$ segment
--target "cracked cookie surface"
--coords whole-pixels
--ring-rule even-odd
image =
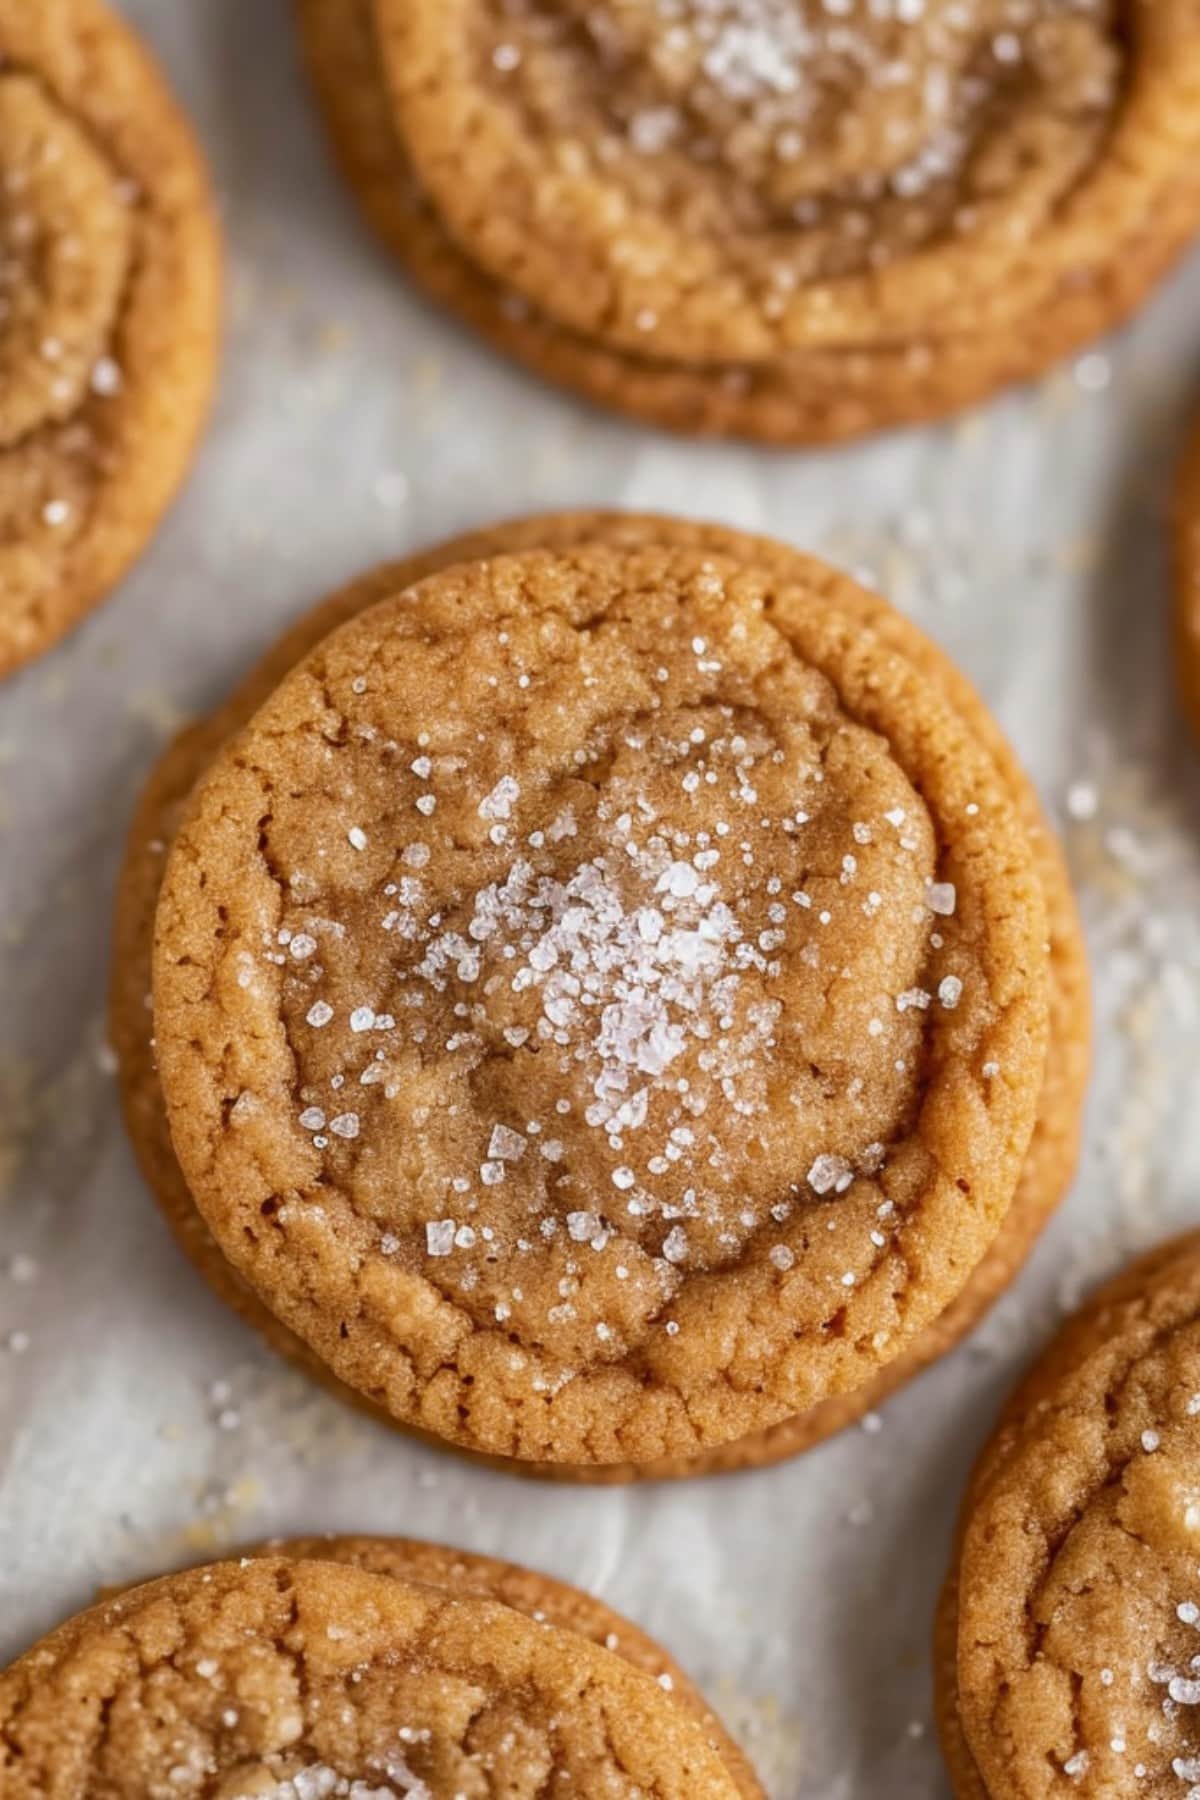
[[[0,674],[46,649],[105,594],[143,547],[185,472],[207,404],[215,360],[218,300],[218,247],[207,178],[190,131],[140,41],[98,0],[0,0],[0,154],[4,167],[4,203],[0,210]]]
[[[63,1800],[81,1800],[100,1789],[131,1800],[159,1791],[234,1800],[420,1800],[442,1794],[534,1800],[553,1782],[581,1795],[762,1800],[750,1767],[685,1675],[649,1638],[590,1596],[543,1575],[490,1559],[403,1539],[311,1538],[268,1546],[242,1560],[162,1578],[104,1602],[60,1627],[0,1676],[0,1775],[15,1800],[53,1792]]]
[[[1194,234],[1200,217],[1200,57],[1192,0],[1155,4],[925,6],[911,17],[750,0],[672,8],[461,4],[400,7],[387,0],[297,0],[307,58],[339,159],[374,225],[426,289],[507,352],[594,400],[677,430],[795,443],[836,439],[946,413],[1033,375],[1128,315]]]
[[[722,1442],[864,1382],[959,1293],[1005,1216],[1040,1095],[1045,1006],[1042,902],[1028,847],[994,767],[915,670],[820,601],[845,584],[811,562],[809,595],[707,555],[590,550],[453,571],[344,629],[279,689],[249,735],[225,759],[232,789],[211,774],[174,849],[160,910],[156,1018],[176,1149],[204,1217],[231,1263],[337,1374],[403,1420],[488,1452],[567,1462],[641,1462]],[[253,879],[266,776],[288,796]],[[338,769],[317,807],[304,795],[331,753]],[[318,726],[337,680],[336,752]],[[306,771],[274,766],[293,735]],[[479,745],[475,720],[485,700],[496,726]],[[803,1089],[811,1145],[794,1121]],[[827,1005],[830,966],[848,970]],[[878,821],[852,816],[878,799]]]
[[[939,1618],[936,1664],[940,1722],[950,1771],[963,1800],[1053,1800],[1072,1794],[1187,1799],[1200,1779],[1200,1595],[1197,1591],[1200,1490],[1196,1477],[1200,1419],[1200,1239],[1193,1235],[1158,1248],[1099,1291],[1067,1326],[1014,1394],[972,1478],[964,1508],[958,1552]]]

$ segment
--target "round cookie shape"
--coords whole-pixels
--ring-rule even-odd
[[[418,1800],[440,1794],[537,1796],[551,1781],[583,1796],[705,1796],[707,1800],[759,1800],[749,1768],[685,1679],[647,1638],[587,1597],[530,1571],[402,1540],[316,1540],[150,1582],[70,1620],[0,1676],[0,1771],[15,1800],[53,1792],[64,1800],[82,1800],[99,1788],[135,1800],[148,1793],[217,1794],[224,1800],[287,1800],[344,1795],[353,1800]]]
[[[98,0],[0,0],[0,154],[5,168],[5,203],[0,212],[0,674],[48,647],[104,594],[141,550],[186,470],[210,394],[217,332],[219,255],[207,177],[189,129],[140,41]]]
[[[1186,711],[1194,732],[1200,739],[1200,428],[1193,435],[1181,467],[1176,496],[1174,531],[1175,626],[1174,647],[1177,680]]]
[[[1004,384],[1026,380],[1130,314],[1194,234],[1200,221],[1200,189],[1193,137],[1200,86],[1195,40],[1185,19],[1141,8],[1132,75],[1121,87],[1122,157],[1101,160],[1076,196],[1066,159],[1050,154],[1049,141],[1074,131],[1072,110],[1035,120],[1023,143],[1040,172],[1041,199],[1064,180],[1089,245],[1055,274],[1050,268],[1066,239],[1056,212],[1053,233],[1036,234],[1021,273],[1007,265],[1016,252],[996,234],[966,232],[889,268],[812,284],[799,279],[803,245],[820,257],[830,231],[796,223],[756,317],[777,348],[764,356],[687,358],[661,305],[636,305],[629,342],[617,341],[609,324],[586,331],[563,321],[563,306],[595,307],[597,285],[580,262],[558,264],[549,300],[496,275],[449,225],[417,176],[383,67],[389,40],[395,78],[403,87],[405,62],[372,0],[297,0],[306,56],[339,159],[374,226],[422,286],[508,354],[601,404],[685,433],[736,435],[776,444],[833,441],[901,423],[938,417],[979,400]],[[525,276],[527,242],[501,224],[509,196],[526,190],[508,183],[501,205],[477,216],[482,235]],[[687,296],[704,332],[721,331],[737,310],[698,288]],[[569,135],[560,147],[563,168],[538,185],[539,203],[558,205],[579,149]],[[618,30],[645,39],[643,8],[588,9],[592,24],[620,14]],[[1120,233],[1108,215],[1108,176],[1120,191],[1142,183],[1142,200],[1124,207]],[[806,314],[802,342],[780,349],[784,301]],[[785,10],[794,35],[799,9],[779,8],[771,24],[743,37],[768,53]],[[1059,20],[1035,25],[1041,43],[1100,26]],[[895,299],[896,319],[889,323],[875,311],[881,273]],[[964,326],[951,328],[950,315],[968,289],[980,295]],[[499,62],[518,61],[485,77],[520,72],[521,47],[505,38]],[[843,234],[853,256],[881,240],[878,230]],[[1074,48],[1057,65],[1065,82],[1083,79]],[[515,29],[539,34],[546,20],[520,9]],[[855,30],[921,32],[922,26],[857,23]],[[441,128],[429,141],[454,158],[440,109]],[[1029,62],[1009,70],[1018,88],[1029,88]],[[1012,170],[983,158],[1001,189]],[[546,58],[544,43],[524,67],[536,77]],[[641,190],[647,155],[645,145],[632,159]],[[871,317],[861,335],[849,324],[855,308]],[[1040,302],[1030,301],[1037,269],[1047,277]],[[848,209],[859,225],[879,197]],[[473,186],[467,177],[453,184],[468,206]],[[462,110],[474,131],[477,110],[469,93]],[[1006,55],[1020,36],[998,31]],[[635,278],[621,259],[622,294]],[[618,107],[623,89],[615,84],[605,97]],[[415,30],[413,21],[392,20],[395,31]],[[954,259],[979,269],[969,281]],[[605,136],[601,165],[616,144]],[[470,59],[449,59],[460,75]],[[689,162],[689,180],[707,177]],[[681,265],[671,262],[667,288]]]
[[[1196,1475],[1200,1433],[1200,1239],[1193,1234],[1151,1253],[1098,1293],[1068,1325],[1010,1402],[968,1488],[956,1565],[941,1608],[937,1665],[941,1726],[956,1791],[968,1800],[1011,1800],[1072,1794],[1188,1795],[1200,1780],[1200,1594],[1196,1594],[1200,1496]]]
[[[766,567],[792,582],[819,579],[823,573],[802,553],[772,540],[689,521],[624,514],[555,514],[512,521],[370,572],[310,611],[255,668],[218,714],[184,731],[161,759],[146,788],[133,825],[118,898],[111,1018],[127,1124],[146,1178],[185,1252],[221,1297],[281,1351],[327,1382],[331,1377],[311,1351],[282,1324],[225,1258],[195,1206],[171,1145],[152,1049],[149,1001],[153,923],[166,849],[173,839],[189,792],[223,743],[241,728],[290,668],[335,627],[434,570],[462,559],[535,546],[561,547],[588,542],[691,545]],[[1070,1178],[1077,1157],[1082,1100],[1089,1064],[1089,996],[1083,937],[1064,864],[1032,789],[991,715],[958,670],[907,619],[850,581],[827,586],[826,600],[882,635],[944,690],[997,765],[1029,834],[1049,915],[1051,1044],[1038,1119],[1012,1206],[991,1248],[953,1304],[901,1354],[856,1390],[825,1401],[807,1413],[699,1456],[573,1468],[565,1464],[505,1463],[513,1471],[592,1481],[669,1478],[758,1467],[798,1453],[864,1415],[970,1329],[1019,1268]],[[342,1397],[363,1400],[341,1387]]]
[[[351,621],[300,665],[201,782],[171,854],[158,908],[154,1026],[174,1147],[199,1209],[230,1262],[337,1374],[400,1419],[488,1453],[567,1462],[643,1461],[724,1442],[863,1382],[957,1295],[1007,1213],[1040,1100],[1046,1029],[1045,917],[1029,847],[993,766],[920,674],[809,592],[690,551],[589,549],[460,566]]]

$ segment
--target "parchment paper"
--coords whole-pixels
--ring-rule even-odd
[[[421,303],[364,233],[328,162],[299,76],[285,0],[129,0],[197,118],[216,171],[230,242],[228,339],[217,415],[190,486],[136,574],[70,643],[0,691],[0,1660],[89,1599],[97,1584],[133,1578],[270,1533],[331,1528],[420,1534],[523,1560],[589,1586],[670,1645],[749,1745],[774,1800],[923,1800],[946,1793],[929,1716],[928,1631],[964,1473],[1006,1386],[1067,1303],[1135,1249],[1200,1215],[1200,783],[1174,707],[1166,663],[1163,513],[1166,476],[1200,378],[1200,267],[1194,261],[1124,339],[958,423],[828,455],[692,446],[597,416],[502,364]],[[1064,828],[1086,909],[1098,988],[1098,1065],[1080,1181],[1022,1279],[972,1341],[888,1406],[882,1422],[773,1472],[681,1486],[604,1491],[535,1487],[473,1470],[355,1417],[278,1364],[185,1267],[146,1196],[120,1128],[103,1022],[112,882],[133,797],[160,743],[184,717],[209,705],[298,610],[358,568],[471,524],[526,509],[600,503],[677,510],[775,532],[872,577],[959,658],[1001,715]]]

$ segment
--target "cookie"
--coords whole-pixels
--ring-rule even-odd
[[[98,0],[0,0],[0,158],[4,167],[5,206],[0,211],[0,675],[49,647],[105,595],[143,548],[186,472],[208,402],[216,358],[220,252],[207,177],[196,145],[155,64],[134,34]]]
[[[152,927],[164,855],[188,792],[219,747],[246,720],[290,666],[338,623],[438,566],[464,557],[537,543],[558,544],[596,539],[690,543],[804,576],[809,560],[780,544],[715,527],[631,515],[564,515],[519,521],[439,547],[426,556],[376,570],[317,608],[291,630],[212,720],[186,730],[160,761],[138,809],[120,889],[111,1019],[127,1121],[146,1176],[186,1251],[222,1297],[284,1351],[313,1366],[313,1360],[223,1258],[195,1207],[172,1150],[152,1055],[148,1005]],[[588,1469],[513,1467],[566,1477],[615,1480],[757,1466],[794,1454],[868,1411],[919,1368],[951,1346],[1008,1283],[1071,1175],[1077,1150],[1081,1102],[1088,1066],[1089,1006],[1083,942],[1062,860],[1028,783],[993,720],[964,679],[914,627],[873,597],[847,583],[839,597],[944,687],[999,766],[1030,833],[1049,913],[1052,1044],[1038,1122],[1012,1208],[995,1243],[956,1303],[909,1349],[856,1393],[834,1397],[809,1413],[692,1460]]]
[[[1011,1399],[968,1487],[955,1562],[939,1614],[935,1660],[940,1728],[956,1793],[966,1800],[1011,1800],[1071,1794],[1186,1796],[1200,1779],[1200,1656],[1197,1560],[1200,1508],[1196,1479],[1200,1434],[1200,1237],[1192,1235],[1156,1249],[1098,1292],[1068,1325]]]
[[[1188,717],[1196,734],[1200,737],[1200,433],[1200,429],[1194,434],[1183,462],[1177,488],[1174,527],[1174,568],[1175,602],[1174,659],[1181,694]]]
[[[1044,904],[1028,838],[994,764],[935,686],[836,604],[841,580],[813,562],[803,586],[692,549],[587,547],[458,566],[351,620],[299,665],[200,781],[171,851],[157,912],[154,985],[157,1052],[174,1148],[197,1206],[227,1259],[336,1375],[405,1422],[486,1453],[572,1463],[652,1460],[716,1446],[863,1384],[956,1298],[1007,1214],[1042,1097],[1047,1004]]]
[[[939,4],[906,21],[879,14],[806,23],[789,7],[740,0],[727,6],[511,8],[385,0],[296,0],[306,58],[338,160],[372,223],[423,288],[505,352],[594,401],[679,432],[740,436],[780,445],[830,441],[944,415],[1036,374],[1129,315],[1195,234],[1200,217],[1200,54],[1189,0],[1139,0],[1067,14],[1050,0],[1033,7],[995,0],[963,13]]]
[[[0,1786],[15,1800],[48,1794],[80,1800],[102,1789],[132,1799],[151,1793],[216,1794],[223,1800],[430,1799],[434,1795],[535,1797],[552,1785],[582,1796],[705,1796],[707,1800],[758,1800],[762,1793],[745,1759],[681,1671],[642,1633],[591,1597],[543,1575],[485,1558],[403,1539],[313,1538],[271,1546],[244,1559],[162,1578],[109,1599],[67,1622],[0,1676]]]

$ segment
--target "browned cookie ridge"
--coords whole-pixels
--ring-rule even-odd
[[[548,1577],[486,1558],[402,1539],[315,1538],[274,1545],[243,1559],[160,1579],[110,1599],[64,1624],[0,1676],[0,1785],[11,1800],[86,1800],[99,1789],[125,1800],[161,1792],[239,1800],[431,1800],[437,1794],[533,1800],[551,1785],[604,1800],[762,1800],[750,1767],[681,1670],[641,1632],[589,1596]]]
[[[719,5],[495,6],[476,0],[401,6],[396,0],[297,0],[308,60],[338,154],[372,221],[426,289],[505,350],[592,399],[675,429],[794,443],[834,439],[946,413],[1037,372],[1127,315],[1194,234],[1200,219],[1200,45],[1194,0],[1097,0],[1083,7],[987,0],[898,11],[744,0]]]
[[[175,1149],[202,1216],[243,1278],[338,1376],[404,1421],[489,1453],[565,1462],[640,1462],[714,1446],[864,1383],[959,1295],[1007,1215],[1042,1098],[1047,996],[1044,904],[1028,838],[994,765],[935,685],[830,600],[845,584],[812,562],[804,586],[694,550],[593,547],[459,566],[352,620],[303,661],[201,781],[171,852],[158,911],[155,992],[157,1044]]]
[[[1189,720],[1196,735],[1200,739],[1200,431],[1200,427],[1193,432],[1179,475],[1175,500],[1173,557],[1175,593],[1175,625],[1173,644],[1177,679]]]
[[[1187,1799],[1200,1781],[1200,1596],[1197,1551],[1200,1534],[1200,1242],[1194,1234],[1153,1251],[1097,1293],[1067,1326],[1011,1399],[969,1485],[953,1569],[939,1616],[936,1667],[940,1728],[956,1791],[965,1800],[1055,1800],[1072,1794]]]
[[[0,157],[4,170],[4,203],[0,210],[0,674],[47,648],[101,598],[140,552],[185,473],[206,407],[215,363],[219,282],[217,237],[207,179],[190,131],[147,53],[127,27],[97,0],[0,0]]]

